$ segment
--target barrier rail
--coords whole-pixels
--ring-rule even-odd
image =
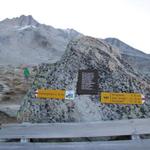
[[[15,124],[5,124],[1,126],[0,133],[0,150],[8,150],[12,149],[17,150],[33,149],[38,150],[44,149],[45,150],[50,149],[60,150],[65,149],[65,150],[69,149],[74,150],[74,149],[85,150],[93,149],[112,150],[150,150],[150,140],[147,136],[147,139],[141,139],[141,135],[150,135],[150,119],[132,119],[130,120],[105,121],[98,122],[78,123],[51,123],[33,124],[29,123]],[[46,142],[48,143],[42,141],[42,143],[37,142],[33,142],[33,139],[45,140],[46,139],[68,139],[83,138],[87,139],[94,138],[119,137],[122,136],[127,136],[132,138],[127,140],[111,141],[95,141],[91,140],[87,142],[58,142],[52,143]],[[18,139],[19,142],[9,142],[14,140],[12,139]]]

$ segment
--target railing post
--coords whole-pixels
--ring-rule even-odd
[[[134,127],[134,131],[132,135],[131,134],[131,139],[134,140],[140,140],[141,139],[139,135],[137,133],[136,127]]]
[[[20,141],[20,143],[29,143],[31,141],[29,139],[25,138],[21,138]]]
[[[133,121],[135,120],[130,120],[131,125],[133,129],[133,134],[132,132],[131,139],[134,140],[140,140],[141,139],[137,131],[135,122]]]
[[[135,134],[132,134],[131,137],[132,140],[140,140],[141,139],[139,135]]]
[[[30,139],[23,137],[20,139],[21,144],[22,143],[29,143],[30,141]],[[23,125],[27,125],[31,123],[28,122],[22,122]]]

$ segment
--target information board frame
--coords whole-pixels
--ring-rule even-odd
[[[97,95],[99,92],[99,88],[98,79],[99,75],[98,77],[98,71],[94,69],[89,69],[85,70],[79,70],[78,73],[77,89],[76,91],[78,95]]]

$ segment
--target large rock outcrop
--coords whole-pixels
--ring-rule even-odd
[[[133,68],[136,71],[141,74],[145,75],[145,74],[149,76],[150,78],[150,55],[147,54],[139,50],[134,48],[119,40],[115,38],[106,38],[105,41],[113,46],[113,47],[118,48],[122,56],[122,58],[123,60],[128,62]]]
[[[148,84],[148,79],[142,79],[139,75],[135,73],[131,66],[127,63],[123,61],[118,51],[117,51],[105,42],[101,40],[90,37],[84,37],[71,41],[68,45],[64,55],[62,56],[61,60],[56,63],[52,64],[44,64],[40,65],[38,73],[36,76],[31,88],[25,97],[19,112],[18,115],[18,119],[23,121],[38,122],[61,122],[92,121],[107,120],[137,118],[145,118],[150,116],[149,112],[150,110],[150,88]],[[124,92],[138,92],[145,95],[147,101],[142,105],[130,105],[108,104],[102,104],[99,100],[99,95],[76,95],[74,100],[70,100],[42,99],[35,98],[35,93],[36,89],[44,88],[49,89],[59,89],[76,90],[77,79],[78,77],[78,71],[81,69],[94,69],[98,70],[99,78],[98,82],[99,88],[99,92],[105,91]]]

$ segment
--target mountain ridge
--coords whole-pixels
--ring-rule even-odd
[[[131,53],[134,52],[135,52],[141,55],[150,55],[150,54],[146,54],[146,53],[140,50],[129,45],[117,38],[111,37],[107,37],[109,38],[105,38],[104,40],[109,43],[112,44],[112,45],[117,47],[120,48],[122,54],[125,54],[123,53],[127,54],[128,50],[129,48]]]
[[[106,38],[105,41],[114,47],[119,49],[119,50],[121,54],[123,59],[129,63],[135,70],[136,71],[143,74],[143,73],[147,75],[150,75],[150,65],[149,67],[150,61],[150,55],[143,52],[139,50],[132,47],[118,39],[114,38]]]
[[[22,15],[19,17],[15,17],[11,19],[7,18],[1,21],[0,24],[0,25],[7,24],[11,23],[12,26],[16,25],[17,26],[32,25],[38,26],[40,23],[37,22],[32,16],[33,15],[24,16],[26,15]]]
[[[38,64],[44,62],[55,62],[60,58],[64,51],[69,41],[82,35],[78,32],[72,29],[63,30],[54,28],[54,27],[41,24],[34,20],[32,16],[24,16],[24,15],[19,17],[11,19],[7,19],[1,22],[0,23],[0,33],[1,31],[0,40],[0,64],[13,64],[17,65],[24,64]]]

